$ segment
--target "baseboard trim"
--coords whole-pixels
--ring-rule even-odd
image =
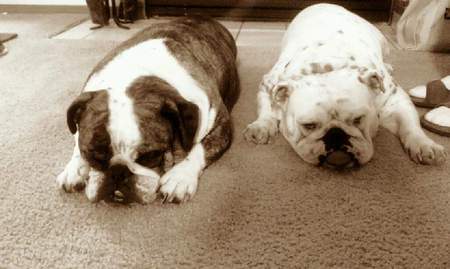
[[[254,8],[249,9],[245,8],[211,8],[193,7],[153,6],[146,5],[147,10],[144,12],[144,0],[137,0],[141,5],[142,12],[139,12],[138,18],[143,19],[141,18],[156,16],[181,16],[189,14],[190,15],[206,15],[216,17],[223,17],[235,19],[254,19],[258,20],[262,19],[271,20],[291,20],[301,9],[276,9]],[[90,14],[87,6],[52,5],[8,5],[0,4],[0,12],[21,13],[81,13]],[[389,10],[352,10],[356,13],[371,21],[387,21],[389,16]]]
[[[228,8],[194,7],[152,6],[146,9],[147,17],[150,18],[156,16],[174,16],[197,15],[204,15],[213,17],[243,20],[290,21],[302,10],[299,8],[294,9],[252,8]],[[353,12],[372,22],[388,21],[389,17],[389,9],[384,10],[351,10]]]
[[[81,6],[59,5],[8,5],[0,4],[0,12],[21,13],[87,13],[89,12],[87,6]]]

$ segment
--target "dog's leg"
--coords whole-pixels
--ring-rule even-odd
[[[395,88],[390,91],[391,95],[380,109],[380,118],[382,126],[386,128],[399,137],[405,150],[414,162],[425,164],[436,164],[441,163],[445,160],[446,154],[445,149],[440,145],[431,140],[424,132],[421,127],[417,111],[408,96],[401,87],[395,85]]]
[[[264,76],[262,81],[261,81],[257,95],[257,119],[246,127],[244,131],[244,138],[248,141],[258,144],[266,144],[270,142],[273,137],[277,134],[279,121],[276,114],[272,106],[272,98],[271,94],[272,90],[277,84],[279,82],[279,78],[284,71],[287,63],[287,57],[286,60],[278,61],[272,69]]]
[[[57,180],[58,185],[65,191],[68,192],[81,191],[85,186],[88,178],[90,167],[88,163],[82,158],[78,145],[78,132],[74,135],[75,141],[75,145],[71,159],[65,168],[63,172],[58,175]]]
[[[278,133],[279,116],[272,106],[272,89],[280,82],[280,78],[284,73],[289,62],[294,58],[298,48],[295,44],[289,43],[283,50],[277,62],[267,74],[263,78],[260,84],[257,96],[257,113],[258,115],[256,120],[247,126],[247,127],[244,131],[244,136],[246,140],[259,144],[266,144],[270,142],[273,137]]]
[[[273,110],[271,102],[271,96],[269,92],[265,91],[261,85],[259,91],[257,95],[258,116],[256,120],[247,126],[244,132],[244,136],[246,140],[258,144],[266,144],[270,142],[272,138],[277,134],[278,130],[278,125],[279,121],[276,117],[276,114]]]
[[[161,177],[160,184],[160,191],[164,197],[162,202],[170,202],[177,201],[182,202],[187,201],[195,195],[198,183],[198,179],[203,169],[222,156],[225,151],[229,148],[232,138],[232,126],[230,117],[224,105],[219,111],[215,121],[215,125],[209,134],[199,143],[194,146],[184,160],[177,164],[170,170],[166,174]]]
[[[85,194],[88,199],[92,202],[97,202],[99,201],[101,197],[99,197],[100,188],[104,185],[104,174],[100,172],[93,169],[91,169],[91,170],[88,174],[89,181],[88,179],[87,185],[85,189]]]

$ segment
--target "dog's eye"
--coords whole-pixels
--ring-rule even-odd
[[[101,162],[109,160],[111,156],[109,147],[100,145],[98,146],[96,146],[95,149],[91,149],[89,154],[92,159],[96,161]]]
[[[86,151],[82,153],[85,158],[89,161],[90,165],[97,169],[97,170],[101,170],[106,169],[109,163],[110,157],[111,159],[111,154],[108,148],[97,147],[95,150],[90,151]]]
[[[361,124],[362,120],[363,120],[364,116],[360,116],[358,117],[354,119],[353,120],[353,124],[355,125],[357,125]]]
[[[305,130],[312,131],[318,128],[318,123],[303,123],[305,124],[301,124],[301,125]]]
[[[151,151],[141,154],[136,160],[137,163],[143,165],[147,167],[154,167],[160,165],[162,160],[163,155],[163,151],[159,150],[153,150],[155,151]]]

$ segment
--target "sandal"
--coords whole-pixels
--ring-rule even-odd
[[[450,137],[450,101],[439,105],[435,108],[426,113],[422,116],[420,120],[423,127],[428,130],[443,136],[447,136]]]
[[[17,34],[15,33],[0,33],[0,57],[6,54],[7,54],[8,50],[4,44],[3,43],[8,41],[17,37]]]
[[[2,56],[6,54],[7,54],[8,51],[6,47],[1,43],[0,44],[0,56]]]
[[[409,95],[414,104],[421,107],[434,108],[439,105],[443,103],[450,102],[450,75],[440,80],[436,80],[429,82],[426,86],[422,85],[416,87],[409,90]]]

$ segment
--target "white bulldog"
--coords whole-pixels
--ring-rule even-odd
[[[335,168],[346,168],[364,164],[371,160],[374,152],[372,138],[376,135],[379,124],[399,136],[404,148],[415,162],[425,164],[432,164],[444,162],[446,154],[444,148],[430,139],[420,127],[418,115],[408,96],[400,86],[394,82],[391,66],[385,63],[383,58],[389,51],[387,41],[377,28],[358,16],[337,5],[327,4],[317,4],[307,8],[297,15],[288,28],[282,42],[281,53],[277,62],[261,82],[258,94],[258,118],[245,129],[244,134],[246,140],[261,144],[268,143],[279,130],[303,160],[312,164],[329,166]]]

